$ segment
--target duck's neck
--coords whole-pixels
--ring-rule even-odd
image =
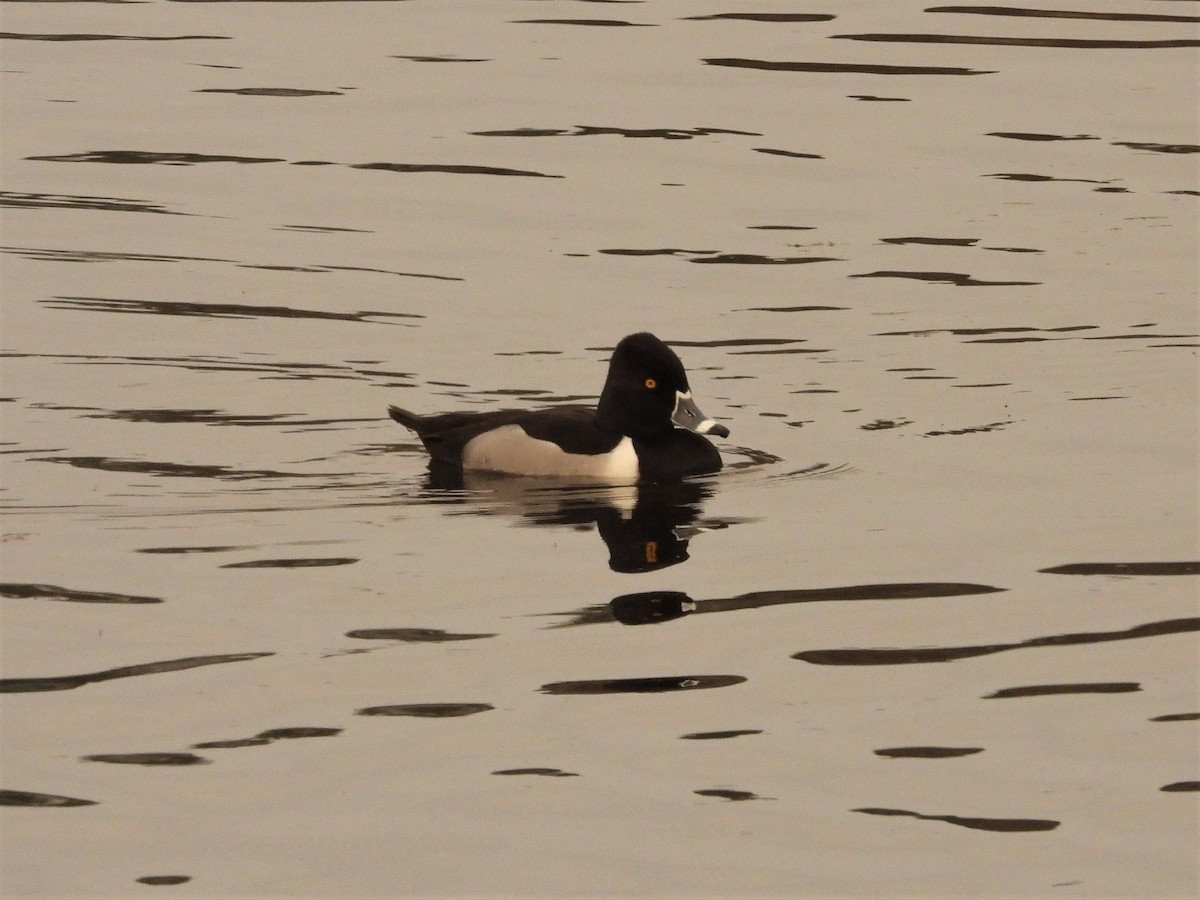
[[[618,433],[624,435],[629,434],[621,417],[618,412],[619,405],[610,386],[606,384],[597,403],[596,416],[596,422],[601,429]]]
[[[669,421],[661,423],[648,423],[646,418],[635,414],[636,407],[631,405],[628,397],[621,397],[619,392],[606,385],[597,404],[596,419],[598,426],[603,430],[634,438],[655,438],[669,433],[675,429]]]

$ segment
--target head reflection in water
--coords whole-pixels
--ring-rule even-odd
[[[715,492],[715,482],[686,480],[663,483],[617,484],[564,482],[558,479],[515,478],[494,473],[447,470],[431,467],[425,499],[463,507],[470,514],[513,516],[535,525],[579,527],[595,526],[609,552],[609,566],[613,571],[625,573],[649,572],[676,565],[689,559],[689,540],[699,532],[724,527],[736,520],[709,521],[702,518],[703,505]]]

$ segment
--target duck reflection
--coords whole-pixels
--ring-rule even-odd
[[[975,595],[1000,592],[1005,589],[982,584],[933,582],[854,585],[828,588],[772,590],[751,592],[732,597],[697,600],[682,592],[665,590],[631,593],[618,596],[608,603],[558,615],[569,615],[571,619],[553,627],[560,627],[617,622],[627,625],[639,625],[661,623],[681,618],[690,614],[728,612],[777,605],[816,602],[874,601]]]
[[[697,533],[726,527],[746,520],[731,518],[714,519],[702,517],[703,505],[716,492],[713,480],[684,480],[659,483],[617,484],[599,481],[585,482],[510,476],[431,467],[426,483],[426,501],[462,505],[464,514],[495,514],[516,517],[524,523],[537,526],[563,526],[584,529],[595,526],[609,553],[609,568],[620,573],[638,573],[654,571],[677,565],[689,559],[689,542]]]

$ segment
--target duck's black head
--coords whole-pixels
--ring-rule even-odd
[[[704,416],[692,399],[686,372],[678,356],[662,341],[650,333],[642,332],[627,336],[618,343],[611,358],[606,382],[599,401],[597,414],[600,424],[632,437],[652,438],[670,433],[677,426],[699,433],[727,437],[729,432],[727,428]]]

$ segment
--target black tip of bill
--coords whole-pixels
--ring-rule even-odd
[[[725,426],[714,422],[704,433],[721,438],[727,438],[730,434],[730,430]]]

